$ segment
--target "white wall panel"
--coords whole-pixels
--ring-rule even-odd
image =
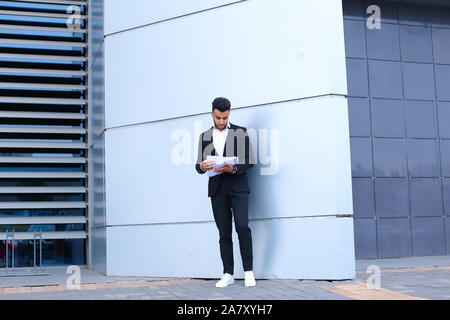
[[[105,39],[106,128],[210,111],[212,100],[217,96],[228,96],[234,106],[247,106],[331,93],[346,94],[345,53],[344,47],[342,9],[340,1],[329,0],[313,1],[283,0],[253,0],[239,3],[108,36]]]
[[[128,1],[110,0],[105,0],[105,35],[148,24],[196,12],[239,1],[221,0],[132,0]]]
[[[351,218],[299,218],[250,221],[253,239],[254,269],[255,278],[312,279],[349,279],[355,277],[355,269],[353,239],[353,223]],[[117,227],[107,228],[108,250],[108,275],[167,277],[186,277],[219,278],[223,272],[218,240],[218,232],[215,223],[205,223],[177,224]],[[233,229],[235,277],[244,278],[237,234]]]
[[[262,175],[262,169],[270,166],[261,164],[262,146],[268,143],[259,133],[252,141],[259,162],[248,171],[251,190],[249,216],[254,217],[279,217],[308,216],[352,213],[351,178],[347,107],[346,99],[341,97],[323,97],[297,102],[289,102],[273,105],[238,109],[231,111],[230,121],[256,131],[267,130],[269,139],[278,130],[279,151],[267,154],[273,157],[272,168],[277,168],[273,175]],[[107,130],[106,139],[107,225],[212,220],[211,201],[207,197],[207,176],[198,174],[194,168],[198,142],[198,134],[213,125],[210,114],[198,116]],[[182,140],[178,138],[172,142],[171,136],[177,132],[186,133],[187,141],[185,152],[187,163],[173,163],[172,153]]]

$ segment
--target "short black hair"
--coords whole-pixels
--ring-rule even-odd
[[[216,97],[212,103],[212,110],[213,112],[215,108],[221,112],[224,112],[231,109],[231,104],[229,100],[223,97]]]

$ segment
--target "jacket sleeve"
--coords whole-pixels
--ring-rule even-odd
[[[237,171],[236,171],[235,175],[243,174],[247,170],[253,167],[255,162],[255,159],[254,159],[252,146],[248,135],[247,129],[245,129],[245,135],[244,139],[245,143],[245,159],[244,163],[240,164],[237,164],[236,167]]]
[[[203,146],[202,141],[203,137],[203,133],[199,136],[198,149],[197,159],[195,167],[196,171],[200,174],[204,174],[206,171],[203,170],[200,166],[200,164],[203,160]]]

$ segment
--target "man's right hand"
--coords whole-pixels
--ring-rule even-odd
[[[205,172],[206,171],[210,170],[214,168],[214,161],[209,161],[205,160],[200,164],[201,170],[202,168]]]

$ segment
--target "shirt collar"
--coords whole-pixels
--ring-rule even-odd
[[[223,130],[230,129],[231,128],[230,123],[229,121],[228,121],[225,129]],[[215,126],[214,124],[213,127],[212,127],[214,131],[220,132],[219,131]]]

